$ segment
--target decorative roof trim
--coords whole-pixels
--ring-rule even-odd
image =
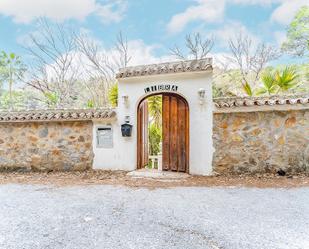
[[[117,79],[123,78],[136,77],[155,75],[166,74],[170,74],[190,72],[198,72],[203,71],[212,70],[212,58],[207,58],[205,59],[195,60],[179,61],[164,63],[157,64],[143,65],[131,67],[121,68],[116,76]]]
[[[43,122],[56,121],[79,121],[83,120],[104,119],[108,119],[112,118],[116,116],[116,111],[113,109],[60,109],[56,110],[36,110],[9,112],[0,112],[0,123],[11,122],[28,122],[39,121]]]
[[[238,111],[240,110],[245,111],[249,111],[249,109],[260,110],[274,110],[279,107],[283,107],[285,109],[293,108],[300,109],[306,108],[305,109],[309,108],[309,95],[301,96],[294,95],[292,96],[281,96],[261,97],[233,98],[217,98],[213,100],[215,109],[215,112],[224,112],[225,110],[230,111]]]

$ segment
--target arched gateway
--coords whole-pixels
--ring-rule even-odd
[[[198,60],[166,63],[140,66],[121,69],[117,77],[119,85],[118,94],[117,121],[95,122],[93,137],[98,140],[100,135],[104,136],[103,141],[110,141],[110,143],[94,147],[94,168],[129,170],[134,170],[145,167],[148,162],[149,151],[148,134],[147,99],[152,96],[162,96],[162,144],[161,148],[162,156],[162,170],[181,172],[200,175],[206,175],[211,174],[213,149],[212,138],[213,113],[212,90],[212,59]]]
[[[189,172],[189,107],[187,101],[179,95],[174,93],[163,93],[159,94],[155,94],[162,96],[162,169],[166,171]],[[149,147],[148,136],[149,138],[148,129],[149,120],[148,109],[148,98],[144,98],[139,104],[137,110],[137,168],[141,169],[147,166],[149,162]]]

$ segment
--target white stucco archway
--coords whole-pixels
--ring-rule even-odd
[[[137,169],[142,169],[149,165],[149,156],[155,156],[161,162],[160,166],[160,170],[167,171],[182,172],[189,173],[190,141],[189,118],[190,111],[188,101],[179,94],[174,92],[173,93],[165,91],[160,91],[147,95],[139,101],[137,108]],[[161,120],[162,122],[162,139],[161,156],[152,155],[150,154],[149,131],[149,112],[148,99],[153,96],[161,96],[162,106]]]
[[[212,137],[212,114],[213,110],[212,99],[212,72],[211,61],[199,61],[198,67],[192,61],[181,63],[182,71],[177,72],[173,64],[174,71],[166,73],[153,73],[149,74],[145,69],[140,69],[143,75],[131,75],[137,72],[138,67],[123,69],[127,77],[118,77],[119,85],[118,96],[117,121],[112,124],[114,133],[113,139],[114,143],[113,149],[98,149],[94,148],[95,157],[94,162],[94,168],[135,170],[137,165],[137,106],[143,98],[155,93],[175,93],[181,96],[188,102],[190,113],[189,119],[190,121],[190,154],[189,161],[190,169],[189,174],[206,175],[212,174],[212,156],[213,152]],[[122,137],[120,131],[120,127],[128,118],[133,126],[132,137]],[[161,64],[150,66],[158,68]],[[203,99],[200,92],[204,93]],[[188,63],[192,68],[187,67]],[[192,65],[196,66],[194,69]]]

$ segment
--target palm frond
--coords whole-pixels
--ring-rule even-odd
[[[263,73],[261,79],[265,88],[265,89],[269,89],[275,85],[276,83],[275,84],[275,79],[274,74],[270,71],[265,71],[267,72]]]
[[[262,87],[260,88],[254,93],[258,96],[263,95],[267,93],[268,92],[266,88]]]
[[[281,73],[278,69],[276,72],[275,77],[276,81],[279,86],[281,90],[286,91],[296,86],[298,84],[294,81],[298,78],[298,75],[294,67],[287,67],[286,68],[285,67]]]
[[[155,125],[160,126],[162,118],[162,96],[160,95],[156,95],[148,98],[148,106],[150,115],[152,119],[155,124]]]
[[[251,87],[249,83],[247,81],[244,85],[243,83],[243,88],[247,95],[251,97],[252,95],[253,97],[253,92]]]

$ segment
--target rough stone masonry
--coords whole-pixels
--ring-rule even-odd
[[[92,148],[92,121],[70,121],[68,122],[32,122],[10,123],[1,123],[0,128],[0,170],[48,171],[53,170],[67,171],[70,170],[84,170],[92,168],[93,155]]]
[[[213,167],[215,172],[222,173],[239,173],[276,172],[279,168],[291,173],[302,172],[309,172],[309,110],[296,110],[292,111],[280,111],[220,113],[214,114],[214,126],[213,135],[215,151],[213,161]]]
[[[215,112],[213,122],[213,142],[215,150],[213,157],[213,171],[226,174],[253,173],[275,172],[280,169],[293,173],[302,172],[309,172],[309,109],[288,110],[248,111],[240,112],[237,106],[236,111],[231,112],[229,107],[221,113]],[[94,155],[93,148],[93,124],[92,119],[103,119],[112,117],[116,114],[112,110],[92,111],[83,110],[78,112],[64,111],[50,111],[27,113],[6,114],[1,116],[0,121],[0,170],[45,171],[55,170],[60,171],[85,170],[92,168]]]

